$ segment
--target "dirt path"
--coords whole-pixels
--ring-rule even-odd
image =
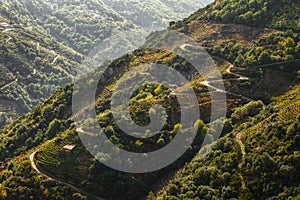
[[[229,63],[229,67],[224,71],[227,73],[235,75],[239,77],[238,80],[249,80],[249,77],[244,76],[233,72],[230,70],[235,66],[233,64],[228,62]]]
[[[244,134],[244,132],[240,132],[242,133],[238,133],[236,136],[236,140],[239,145],[240,145],[241,151],[243,157],[243,159],[246,154],[245,147],[245,146],[242,141],[242,138]]]
[[[14,30],[11,28],[7,28],[9,29],[5,29],[4,31],[1,32],[3,33],[8,32]]]
[[[105,199],[98,197],[79,188],[64,181],[59,179],[55,178],[54,177],[39,170],[34,161],[36,153],[39,151],[37,150],[38,151],[34,151],[31,155],[30,153],[29,160],[30,158],[31,167],[39,174],[49,179],[52,179],[57,181],[69,187],[75,191],[79,192],[86,195],[90,197],[93,197],[93,199],[101,200],[105,200]]]
[[[0,88],[0,90],[3,90],[10,86],[18,81],[18,79],[16,79],[10,83],[7,84]]]
[[[74,77],[75,76],[71,74],[63,68],[61,66],[57,65],[55,66],[53,66],[53,68],[58,70],[69,76],[69,77],[73,79]]]
[[[243,135],[244,137],[245,132],[241,132],[237,134],[235,139],[238,144],[239,144],[241,151],[242,155],[242,159],[240,163],[238,165],[238,175],[241,180],[242,184],[242,188],[245,189],[246,189],[246,184],[244,178],[242,174],[242,160],[244,160],[246,155],[245,146],[242,141]]]
[[[60,56],[59,55],[55,57],[51,64],[52,65],[54,65],[55,64],[57,60]]]
[[[213,83],[215,83],[219,81],[223,81],[222,79],[220,80],[207,80],[200,82],[202,84],[206,86],[215,90],[217,91],[215,92],[220,92],[225,93],[236,96],[239,96],[249,101],[255,101],[255,100],[241,95],[239,94],[232,93],[225,90],[219,88],[213,85]],[[239,77],[238,80],[249,80],[249,78],[245,76],[235,73],[231,72],[231,70],[234,66],[233,64],[223,59],[222,60],[229,64],[229,67],[225,70],[226,72],[234,75]],[[184,51],[190,51],[185,47],[191,46],[193,45],[187,44],[183,44],[179,47]],[[220,57],[219,59],[221,59]]]

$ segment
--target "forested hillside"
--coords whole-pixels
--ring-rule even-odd
[[[30,111],[34,106],[42,103],[44,99],[48,97],[61,87],[71,82],[76,73],[76,69],[83,58],[83,56],[69,47],[59,42],[46,33],[41,29],[37,27],[11,23],[11,19],[7,18],[1,13],[1,21],[6,27],[0,27],[0,53],[1,51],[0,68],[1,72],[0,83],[1,92],[0,94],[1,102],[0,100],[1,114],[0,127],[4,124],[10,121],[10,118],[14,118],[20,114]]]
[[[0,199],[102,199],[160,199],[299,199],[300,187],[300,156],[299,151],[300,115],[300,70],[299,57],[300,35],[297,24],[299,20],[298,9],[300,4],[295,1],[280,0],[276,1],[241,1],[219,0],[182,21],[171,23],[170,29],[177,30],[193,38],[209,52],[223,77],[225,90],[220,87],[221,83],[213,79],[205,80],[199,75],[190,80],[198,101],[201,118],[193,124],[198,136],[183,156],[170,166],[155,172],[142,174],[133,174],[121,172],[111,169],[97,160],[87,151],[79,137],[80,134],[90,135],[88,128],[76,127],[74,121],[78,113],[72,113],[72,94],[74,85],[70,84],[61,89],[30,112],[3,128],[0,135]],[[157,150],[169,144],[181,128],[181,123],[179,119],[181,106],[190,107],[190,101],[186,101],[184,105],[179,105],[171,90],[160,84],[153,83],[145,84],[132,94],[128,107],[131,117],[135,123],[143,126],[150,122],[150,115],[158,112],[151,107],[155,104],[163,105],[168,115],[165,126],[156,136],[142,139],[129,136],[118,127],[113,117],[111,105],[112,92],[116,87],[118,78],[130,69],[139,69],[139,73],[147,72],[143,64],[164,64],[186,75],[191,73],[191,64],[181,57],[170,51],[147,48],[139,48],[133,52],[125,55],[112,62],[105,73],[106,81],[100,82],[95,98],[97,119],[82,119],[86,127],[93,126],[94,120],[100,124],[109,141],[118,147],[133,152],[145,152]],[[19,53],[19,47],[6,35],[7,44],[15,48],[17,53],[2,51],[20,61],[28,64],[28,72],[31,76],[40,73],[39,79],[47,80],[48,75],[42,75],[43,70],[55,68],[57,62],[64,67],[57,69],[62,74],[68,72],[71,77],[75,65],[81,60],[81,55],[66,45],[76,37],[71,37],[62,44],[48,37],[54,30],[42,31],[45,37],[39,37],[38,27],[29,29],[27,24],[23,29],[14,28],[1,34],[17,37],[25,40],[22,44],[35,50],[31,55],[27,48]],[[227,94],[227,106],[226,119],[218,119],[209,125],[212,100],[211,94]],[[200,149],[205,136],[214,141],[215,128],[224,121],[221,137],[209,153],[204,153],[210,146]],[[53,6],[47,1],[42,1],[53,9],[74,8],[74,13],[82,8],[82,4],[76,1],[68,4],[52,0]],[[157,32],[150,35],[146,44],[161,42],[163,38],[157,38],[165,32]],[[131,13],[125,12],[119,15],[122,28],[127,28],[127,21],[123,23],[124,16]],[[18,82],[20,77],[8,72],[7,79]],[[93,80],[86,76],[82,84],[86,86],[93,84]],[[68,17],[61,19],[61,26],[74,26],[65,21]],[[38,58],[47,63],[32,67]],[[111,159],[109,154],[103,154],[101,159]],[[14,69],[15,65],[7,69],[8,64],[2,66],[4,70]],[[189,51],[189,47],[181,46],[182,51]],[[2,16],[3,21],[9,22],[8,16]],[[57,20],[58,14],[47,19]],[[98,1],[92,1],[97,6],[103,5]],[[118,94],[125,92],[129,88],[123,88]],[[187,84],[178,89],[186,90]],[[65,81],[60,76],[55,80]],[[23,13],[31,17],[30,11]],[[19,3],[20,9],[26,4]],[[141,11],[146,4],[141,3]],[[243,13],[248,13],[246,21]],[[14,20],[23,20],[21,16]],[[187,135],[189,130],[182,130]],[[33,33],[30,40],[26,39]],[[9,2],[3,2],[9,7]],[[166,3],[172,1],[160,1]],[[88,105],[85,109],[91,109]]]
[[[123,2],[108,2],[96,0],[78,1],[65,1],[43,0],[33,1],[15,0],[11,1],[7,0],[0,1],[0,34],[1,50],[2,54],[0,62],[1,70],[2,74],[0,78],[1,97],[0,108],[0,127],[14,119],[20,114],[24,114],[37,105],[59,88],[71,82],[76,72],[76,69],[83,59],[83,55],[89,54],[91,50],[106,38],[110,37],[113,32],[129,30],[133,30],[139,26],[146,26],[143,20],[150,23],[146,27],[154,29],[165,27],[170,21],[179,19],[188,13],[194,11],[196,3],[192,1],[188,5],[184,3],[176,2],[176,5],[182,5],[185,7],[179,13],[174,11],[174,7],[167,6],[167,2],[153,1],[150,2],[134,1],[124,7]],[[204,5],[204,2],[198,1],[197,7]],[[159,14],[164,12],[164,17]]]
[[[282,0],[278,1],[272,0],[252,0],[248,1],[240,0],[235,1],[233,0],[218,0],[212,4],[205,8],[201,9],[193,15],[194,16],[188,20],[195,19],[205,19],[211,21],[215,21],[228,23],[232,23],[243,24],[252,26],[257,27],[273,28],[282,30],[286,30],[291,29],[299,32],[299,21],[300,19],[298,14],[300,9],[298,1],[290,0]]]
[[[283,96],[277,97],[275,101],[268,106],[255,117],[251,117],[251,113],[256,108],[250,104],[245,107],[237,109],[232,115],[230,119],[234,127],[231,133],[219,140],[211,152],[204,157],[199,154],[177,174],[175,178],[160,193],[158,199],[228,199],[232,198],[237,199],[298,199],[300,191],[300,179],[299,175],[300,167],[299,141],[300,125],[299,115],[300,109],[300,98],[299,94],[300,88],[297,86]],[[155,199],[151,192],[148,199]]]
[[[104,39],[109,37],[112,33],[121,30],[135,29],[139,26],[155,30],[163,28],[172,20],[178,20],[189,15],[197,8],[206,5],[205,1],[191,1],[184,3],[181,1],[161,1],[157,0],[145,1],[136,0],[132,1],[111,1],[89,0],[79,1],[65,0],[61,1],[49,0],[28,1],[18,0],[10,1],[6,0],[2,3],[1,10],[5,15],[20,23],[31,25],[38,25],[44,28],[48,33],[56,38],[61,42],[65,43],[80,53],[87,54]],[[183,7],[180,11],[174,9],[177,7]]]

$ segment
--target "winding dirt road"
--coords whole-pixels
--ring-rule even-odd
[[[49,179],[52,179],[57,181],[67,186],[75,191],[79,192],[93,198],[93,199],[100,200],[106,200],[104,199],[99,197],[85,191],[79,188],[64,181],[56,178],[39,170],[34,161],[36,153],[40,150],[37,150],[30,154],[29,159],[30,159],[31,167],[39,174]]]

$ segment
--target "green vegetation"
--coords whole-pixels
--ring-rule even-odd
[[[96,0],[82,1],[73,1],[69,0],[59,1],[25,1],[15,0],[13,1],[8,1],[3,3],[4,5],[1,10],[4,15],[8,15],[13,20],[25,24],[36,26],[40,29],[43,29],[45,33],[53,36],[61,42],[68,44],[71,47],[82,53],[87,54],[106,37],[110,36],[111,32],[118,27],[123,28],[129,25],[124,20],[121,16],[101,2]]]
[[[58,90],[48,99],[28,113],[2,129],[0,135],[0,199],[95,199],[95,195],[112,199],[160,199],[299,199],[300,187],[300,156],[299,152],[300,140],[300,109],[299,64],[295,61],[299,56],[299,30],[297,25],[299,3],[285,0],[275,1],[243,1],[220,0],[199,11],[186,20],[171,25],[175,28],[195,38],[208,49],[227,78],[224,82],[227,90],[228,111],[221,137],[207,154],[202,154],[209,146],[198,152],[205,135],[212,140],[215,132],[208,123],[210,118],[211,98],[201,76],[196,77],[191,84],[198,98],[201,117],[193,126],[197,131],[197,137],[186,153],[177,161],[167,168],[152,173],[142,174],[131,174],[115,171],[100,163],[83,147],[73,122],[75,113],[71,114],[72,92],[72,84]],[[2,32],[0,38],[2,55],[5,59],[0,65],[0,69],[5,75],[1,76],[0,83],[7,91],[2,92],[6,99],[23,101],[27,103],[27,109],[42,101],[38,97],[40,88],[48,95],[61,85],[67,83],[83,57],[71,48],[75,48],[82,53],[88,53],[87,43],[94,42],[99,35],[108,36],[116,24],[125,29],[132,24],[125,23],[122,16],[114,13],[100,1],[30,1],[26,4],[17,0],[15,5],[8,1],[1,2],[0,19],[6,21],[12,21],[25,24],[24,29]],[[158,112],[152,106],[157,103],[164,107],[168,115],[167,123],[161,132],[152,138],[140,139],[127,135],[115,124],[109,104],[111,95],[107,88],[113,90],[116,86],[116,81],[130,69],[139,67],[143,64],[158,63],[168,65],[188,76],[192,74],[191,65],[183,59],[171,52],[154,49],[139,49],[116,60],[109,66],[112,76],[104,75],[107,79],[105,83],[100,82],[96,97],[96,107],[97,119],[109,140],[119,147],[134,152],[145,152],[157,150],[168,144],[182,128],[180,121],[180,108],[176,98],[170,98],[170,90],[162,85],[155,83],[145,84],[132,94],[128,109],[132,120],[139,125],[147,125],[150,121],[150,116]],[[83,88],[94,82],[87,76],[83,81]],[[7,120],[7,113],[0,113],[0,124]],[[10,83],[17,79],[22,88],[11,89],[15,86]],[[52,38],[51,33],[56,38],[65,37],[65,45]],[[95,28],[93,24],[105,27],[105,33]],[[162,41],[151,35],[149,43]],[[104,24],[97,18],[98,14],[103,14]],[[268,64],[268,67],[260,69],[254,66]],[[85,124],[93,124],[91,120],[82,119]],[[32,30],[28,29],[30,23],[37,24]],[[218,126],[222,118],[212,122]],[[232,24],[228,26],[221,23],[238,23],[243,25]],[[146,4],[139,4],[144,12]],[[182,129],[183,134],[187,134],[189,130]],[[38,85],[38,81],[42,81],[45,86]],[[110,159],[108,155],[103,155],[103,159]],[[33,169],[32,164],[36,164],[38,170]],[[124,88],[120,93],[126,92],[129,88]],[[132,15],[125,10],[123,15]],[[178,89],[185,91],[186,85]],[[209,80],[212,85],[220,84]],[[114,19],[117,24],[109,23]],[[140,68],[141,73],[148,71]],[[281,65],[273,64],[282,61]],[[10,96],[9,88],[14,95]],[[291,12],[286,12],[287,6]]]
[[[1,159],[3,162],[4,173],[8,180],[17,176],[18,180],[10,186],[7,182],[3,182],[4,191],[14,191],[16,185],[24,185],[24,188],[31,187],[23,184],[36,176],[22,177],[16,168],[16,173],[10,174],[8,169],[13,167],[8,163],[20,164],[26,166],[29,164],[22,161],[15,161],[14,158],[18,159],[28,152],[37,147],[39,150],[36,156],[36,163],[39,168],[50,176],[65,181],[96,195],[97,194],[115,199],[119,199],[125,195],[130,199],[145,197],[149,191],[157,186],[161,182],[163,178],[182,166],[186,162],[190,160],[199,148],[202,140],[207,131],[205,124],[200,120],[197,122],[198,132],[199,137],[187,153],[177,162],[170,167],[161,171],[140,177],[122,173],[111,170],[99,163],[88,153],[82,145],[76,133],[72,124],[71,111],[71,97],[72,87],[68,85],[65,89],[57,91],[52,97],[43,104],[34,108],[32,112],[20,118],[15,122],[5,127],[2,132],[1,137]],[[104,127],[105,132],[110,140],[120,147],[126,148],[131,151],[142,152],[146,150],[153,150],[158,149],[167,144],[174,136],[179,128],[181,127],[176,118],[178,114],[175,112],[169,120],[167,125],[163,131],[155,137],[150,138],[150,140],[135,140],[123,134],[114,124],[108,104],[110,99],[100,99],[97,105],[99,123]],[[160,103],[170,92],[167,88],[157,84],[150,84],[142,87],[132,96],[130,108],[136,108],[131,110],[131,115],[136,123],[147,123],[148,119],[148,112],[156,112],[148,108],[153,104],[152,102]],[[116,68],[126,66],[123,70],[127,70],[127,66],[135,67],[142,63],[150,61],[155,62],[160,61],[175,67],[182,61],[168,52],[162,52],[155,50],[134,51],[134,53],[115,61],[111,67]],[[202,97],[208,96],[202,85],[195,85],[194,88],[201,93]],[[202,105],[202,109],[208,109],[210,98],[201,98]],[[74,151],[69,152],[62,148],[67,144],[76,145]],[[174,108],[175,104],[167,101],[164,105],[167,109]],[[28,189],[28,196],[38,197],[33,194],[34,190]],[[13,194],[9,192],[6,197],[11,198]],[[49,198],[39,193],[37,195]],[[132,179],[129,186],[127,181]],[[171,108],[169,103],[174,104]],[[65,192],[63,188],[59,188]]]
[[[81,54],[86,55],[107,37],[111,36],[111,34],[120,30],[124,31],[136,28],[136,25],[146,26],[145,21],[150,22],[149,27],[164,26],[171,20],[176,20],[183,17],[184,13],[189,13],[195,9],[195,5],[200,8],[201,3],[181,3],[180,15],[174,11],[175,7],[179,4],[177,1],[136,1],[126,2],[126,6],[120,1],[109,1],[87,0],[81,1],[65,0],[61,1],[43,0],[31,0],[27,1],[19,0],[8,1],[4,0],[0,2],[0,23],[7,23],[8,27],[0,27],[0,52],[1,56],[0,67],[0,87],[1,91],[0,98],[4,100],[8,100],[13,107],[12,109],[5,108],[0,110],[5,116],[1,116],[0,128],[11,121],[11,116],[14,120],[18,115],[26,113],[31,110],[34,106],[40,104],[58,89],[71,82],[76,70],[83,58]],[[119,4],[119,8],[114,6]]]
[[[162,27],[166,27],[171,20],[178,20],[189,15],[191,11],[195,11],[195,7],[196,8],[202,7],[205,3],[202,1],[195,1],[189,0],[185,1],[167,0],[150,0],[146,1],[132,0],[127,0],[126,2],[119,0],[104,0],[103,2],[112,8],[121,15],[125,17],[126,19],[130,19],[133,23],[143,27],[151,28],[152,27],[157,28]]]
[[[246,46],[238,42],[230,42],[226,44],[214,46],[208,50],[213,54],[223,57],[232,62],[239,67],[245,67],[261,65],[293,60],[294,59],[299,59],[300,45],[300,37],[299,33],[294,32],[290,30],[285,32],[274,32],[267,35],[259,40],[248,46]]]
[[[132,0],[125,2],[117,0],[110,1],[86,0],[81,1],[67,0],[58,1],[46,0],[29,0],[27,1],[17,0],[11,1],[4,1],[1,5],[0,13],[14,21],[25,24],[29,26],[33,25],[38,27],[48,34],[78,51],[83,54],[88,54],[97,45],[114,32],[121,30],[125,30],[132,29],[138,26],[147,27],[165,27],[172,20],[177,20],[196,10],[193,10],[203,5],[203,3],[191,1],[187,3],[179,3],[173,0],[164,1],[152,0],[144,1],[136,0]],[[182,8],[177,10],[178,4]]]
[[[6,120],[1,119],[1,126],[10,121],[10,117],[15,118],[19,115],[29,112],[35,106],[40,104],[57,90],[62,87],[71,82],[81,61],[83,56],[69,47],[59,42],[44,32],[42,28],[38,27],[31,27],[28,25],[22,25],[22,28],[9,28],[0,30],[0,55],[1,53],[0,68],[1,73],[0,80],[0,84],[1,92],[0,96],[1,102],[0,104],[1,110],[7,118]],[[5,6],[1,7],[0,12],[3,22],[7,22],[16,23],[1,9],[7,9]]]
[[[265,109],[253,118],[249,118],[242,123],[235,126],[233,131],[218,141],[213,150],[204,157],[196,157],[188,164],[184,168],[180,174],[173,180],[168,185],[159,195],[157,199],[227,199],[231,198],[238,199],[290,199],[297,198],[300,191],[299,184],[300,177],[298,173],[300,169],[299,139],[300,123],[296,120],[297,115],[293,114],[284,121],[280,119],[288,113],[296,113],[300,111],[299,107],[294,109],[287,109],[285,105],[299,105],[299,87],[296,87],[286,94],[279,97]],[[242,157],[241,149],[240,145],[237,141],[238,133],[245,132],[242,138],[242,142],[245,146],[246,155]],[[235,112],[230,119],[236,121]],[[253,107],[251,102],[248,106]]]
[[[193,14],[190,18],[183,21],[190,22],[194,20],[203,19],[211,21],[218,21],[218,22],[243,24],[252,26],[257,27],[266,27],[278,29],[283,30],[291,29],[299,32],[299,15],[300,7],[298,1],[288,0],[281,0],[277,1],[269,0],[252,0],[248,1],[242,0],[216,0],[215,2],[207,7],[201,9],[197,12]]]
[[[64,89],[62,89],[55,93],[51,98],[46,101],[43,105],[35,107],[32,112],[19,118],[13,123],[4,127],[2,131],[0,136],[1,140],[0,145],[0,158],[2,162],[6,161],[10,158],[21,155],[25,153],[29,150],[39,145],[49,139],[51,139],[56,136],[57,133],[70,127],[71,122],[67,120],[71,115],[71,95],[72,95],[70,86],[68,86]]]

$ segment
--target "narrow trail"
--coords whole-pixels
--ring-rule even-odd
[[[10,36],[8,36],[8,40],[7,38],[6,43],[12,40],[12,37]]]
[[[249,101],[255,101],[255,100],[245,96],[238,94],[226,91],[224,88],[224,90],[217,87],[212,84],[215,83],[224,81],[219,79],[217,80],[207,80],[200,82],[203,85],[210,88],[214,89],[216,92],[220,92],[228,94],[235,96],[241,97]],[[233,64],[223,59],[218,57],[218,58],[223,60],[230,65],[226,68],[225,72],[240,77],[236,79],[238,80],[249,80],[249,77],[244,76],[236,73],[231,72],[231,70],[234,66]],[[183,44],[179,47],[184,51],[191,51],[185,48],[192,45],[189,44]]]
[[[246,132],[241,132],[236,135],[236,140],[239,145],[240,145],[241,151],[243,158],[245,157],[246,153],[245,149],[245,145],[243,144],[242,139],[245,133]]]
[[[60,179],[58,179],[50,175],[45,173],[40,170],[39,170],[34,161],[36,153],[40,150],[37,150],[30,154],[29,158],[31,165],[31,166],[36,172],[42,176],[46,177],[46,178],[55,180],[67,186],[75,191],[76,191],[98,200],[106,200],[104,199],[99,197],[85,191],[79,188],[64,181]]]
[[[11,28],[7,28],[9,29],[5,29],[4,31],[1,32],[4,33],[14,30]]]
[[[74,77],[74,75],[73,75],[66,70],[62,67],[60,65],[57,65],[53,66],[53,68],[58,70],[63,73],[67,75],[71,78],[73,79]],[[57,55],[53,60],[51,63],[51,65],[54,65],[61,56],[59,55]]]
[[[244,76],[233,72],[230,70],[235,66],[233,64],[228,62],[229,63],[229,67],[224,71],[227,73],[235,75],[239,77],[238,80],[249,80],[249,77]]]
[[[59,55],[55,57],[51,64],[52,65],[54,65],[60,56]]]
[[[12,85],[18,81],[18,79],[16,79],[10,83],[7,84],[0,88],[0,91],[5,89]]]
[[[246,184],[244,178],[242,174],[242,162],[245,158],[246,155],[245,146],[242,141],[243,135],[244,137],[245,132],[241,132],[237,134],[235,138],[236,142],[239,144],[241,151],[242,155],[242,159],[240,163],[238,165],[238,175],[241,180],[242,185],[242,189],[246,189]]]
[[[74,75],[73,75],[66,70],[62,67],[58,65],[54,66],[53,67],[53,68],[59,70],[61,72],[62,72],[67,75],[71,78],[73,79],[74,77]]]

